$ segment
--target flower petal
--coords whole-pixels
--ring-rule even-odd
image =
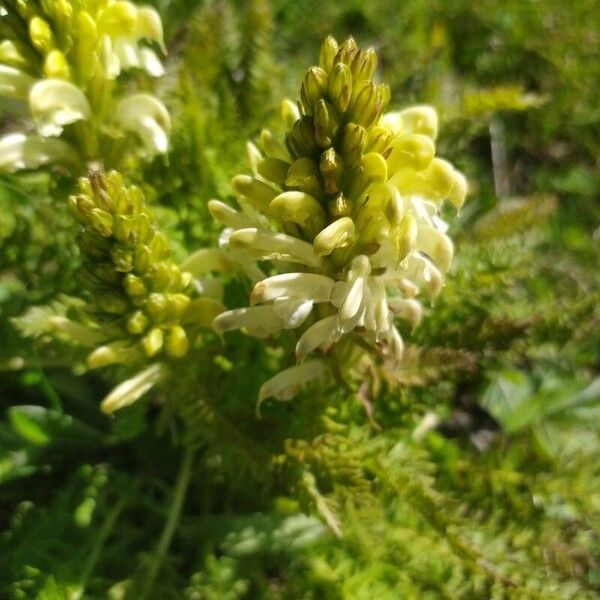
[[[232,248],[242,248],[247,251],[249,255],[258,260],[280,260],[299,263],[318,268],[321,260],[315,255],[312,245],[289,235],[259,230],[255,228],[240,229],[230,235],[229,242]]]
[[[58,79],[46,79],[37,82],[31,89],[29,95],[29,103],[32,116],[39,132],[43,136],[58,136],[62,133],[64,126],[71,124],[80,120],[88,120],[91,114],[91,108],[83,92],[70,82]]]
[[[297,343],[295,351],[298,362],[303,361],[307,354],[308,354],[320,346],[327,343],[332,343],[338,340],[341,334],[339,330],[339,319],[338,315],[333,315],[320,320],[315,323],[305,331],[299,339]]]
[[[449,237],[437,229],[426,225],[419,225],[416,243],[416,249],[427,254],[439,268],[444,273],[448,271],[452,260],[454,250],[452,242]]]
[[[333,279],[320,274],[302,273],[286,273],[270,277],[256,284],[251,294],[251,304],[256,304],[271,301],[281,297],[289,297],[310,300],[317,302],[324,302],[329,301],[335,282]]]
[[[24,100],[27,98],[31,87],[36,83],[34,78],[18,69],[0,63],[0,96]]]
[[[325,365],[321,360],[315,359],[293,367],[283,370],[262,385],[259,392],[259,399],[257,405],[257,413],[259,413],[261,404],[269,397],[273,397],[281,401],[289,400],[295,396],[303,385],[320,378],[326,374],[326,369]]]
[[[134,403],[153,387],[166,373],[166,369],[163,364],[158,363],[153,365],[122,383],[115,388],[106,396],[101,405],[101,408],[104,413],[109,414]]]
[[[284,322],[271,305],[240,308],[224,312],[215,318],[213,322],[213,328],[219,333],[245,328],[252,335],[259,337],[267,337],[281,330],[284,326]]]
[[[315,238],[313,244],[315,252],[318,256],[329,255],[334,250],[340,248],[344,248],[350,245],[354,241],[355,231],[355,226],[353,220],[349,217],[342,217],[329,225],[321,231]]]
[[[59,163],[75,171],[79,170],[79,158],[73,148],[67,143],[62,140],[51,138],[46,138],[36,135],[30,136],[20,133],[14,133],[0,138],[0,171],[6,171],[11,172],[23,169],[36,169],[45,164]]]
[[[115,122],[126,130],[137,134],[141,139],[149,156],[166,153],[168,149],[168,140],[171,129],[171,118],[166,108],[153,94],[139,93],[127,97],[121,100],[117,106],[115,116]]]

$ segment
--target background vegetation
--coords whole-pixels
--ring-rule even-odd
[[[84,357],[73,347],[50,340],[43,328],[45,312],[67,311],[78,280],[75,229],[65,203],[70,184],[43,174],[0,176],[0,408],[0,597],[52,599],[93,598],[280,599],[595,598],[600,594],[600,287],[599,283],[600,17],[595,2],[456,0],[293,2],[286,0],[155,0],[165,24],[169,53],[166,76],[158,91],[173,115],[172,151],[137,173],[179,258],[219,236],[205,205],[210,198],[231,198],[230,177],[245,170],[245,143],[267,126],[279,132],[279,102],[284,96],[295,98],[305,67],[315,63],[321,40],[330,33],[341,39],[350,34],[379,52],[381,77],[391,85],[393,109],[424,101],[437,107],[441,122],[440,151],[468,176],[472,194],[461,214],[450,217],[457,255],[443,293],[408,340],[406,364],[400,373],[370,361],[347,389],[332,387],[285,404],[266,404],[260,422],[254,416],[257,388],[284,360],[277,341],[263,347],[239,334],[225,348],[213,339],[181,389],[193,391],[178,404],[154,395],[109,419],[98,411],[99,401],[120,376],[85,374]],[[248,286],[232,280],[226,289],[229,306],[242,306]]]

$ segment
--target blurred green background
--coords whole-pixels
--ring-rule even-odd
[[[155,0],[154,4],[163,17],[169,49],[167,75],[158,90],[173,113],[173,152],[138,173],[179,256],[216,240],[218,232],[205,207],[209,198],[231,199],[230,177],[246,170],[245,142],[266,127],[280,133],[279,104],[284,97],[295,98],[305,69],[316,62],[323,37],[353,35],[361,46],[373,46],[380,56],[380,77],[391,86],[393,110],[417,103],[432,103],[440,114],[439,153],[468,175],[471,196],[458,216],[448,213],[457,256],[443,294],[408,341],[406,365],[400,374],[380,369],[376,376],[375,430],[342,390],[325,390],[343,429],[312,434],[308,403],[273,410],[266,426],[253,422],[255,390],[279,358],[275,350],[257,351],[255,342],[239,336],[218,365],[237,370],[211,380],[215,365],[198,365],[200,375],[221,385],[214,393],[224,421],[198,401],[190,399],[188,418],[197,420],[197,439],[181,440],[177,417],[140,403],[110,421],[100,414],[97,403],[117,378],[85,374],[81,354],[45,339],[43,307],[76,286],[77,259],[70,216],[57,200],[69,193],[68,184],[42,175],[0,177],[0,412],[0,598],[142,598],[143,583],[161,552],[159,541],[174,493],[182,447],[194,443],[195,459],[172,545],[160,558],[160,575],[149,597],[160,599],[278,599],[597,598],[600,593],[600,169],[600,13],[597,1],[385,0],[335,2]],[[334,537],[317,518],[297,512],[308,506],[289,482],[272,473],[279,456],[309,464],[344,523],[344,539]],[[310,447],[277,453],[272,448],[295,435]],[[253,445],[269,439],[256,453],[224,425],[237,422]],[[232,285],[231,295],[240,305],[247,288]],[[17,331],[36,334],[36,344]]]

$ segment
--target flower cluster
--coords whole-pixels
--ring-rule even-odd
[[[142,192],[137,187],[126,187],[120,175],[114,171],[105,176],[95,173],[80,181],[80,193],[71,198],[70,203],[74,214],[82,227],[78,242],[82,254],[84,276],[89,297],[86,324],[60,317],[54,318],[53,326],[80,343],[94,348],[88,356],[88,367],[97,368],[113,364],[140,365],[159,360],[133,379],[138,384],[135,390],[145,392],[148,388],[140,387],[139,382],[147,383],[150,376],[152,381],[163,372],[168,361],[185,357],[201,327],[209,327],[213,319],[222,309],[220,302],[210,297],[200,297],[194,286],[192,274],[182,269],[172,260],[167,240],[156,227],[151,213],[145,203]],[[132,380],[128,380],[106,399],[103,408],[109,412],[136,399],[130,392]],[[123,389],[129,391],[123,401]]]
[[[218,315],[214,325],[220,333],[240,328],[252,335],[269,336],[283,329],[305,328],[295,347],[298,362],[317,349],[325,351],[345,336],[351,336],[362,344],[400,359],[404,343],[394,322],[398,317],[417,324],[423,311],[417,297],[422,290],[432,297],[439,293],[454,250],[438,212],[446,199],[459,209],[467,193],[466,179],[445,160],[435,157],[437,115],[430,106],[414,106],[398,112],[384,113],[390,97],[388,86],[374,82],[377,57],[373,49],[360,50],[351,37],[340,45],[330,36],[321,49],[319,65],[308,69],[301,86],[299,103],[285,101],[281,110],[288,129],[283,145],[266,129],[260,136],[260,148],[249,144],[252,175],[237,175],[233,181],[241,212],[215,200],[210,202],[211,213],[227,227],[221,239],[225,250],[237,261],[271,261],[278,273],[268,277],[257,275],[249,306]],[[288,398],[302,383],[323,374],[323,365],[317,358],[279,374],[262,387],[261,397]]]
[[[162,22],[155,10],[119,0],[14,0],[0,10],[0,94],[16,112],[25,112],[28,123],[24,130],[0,137],[0,170],[34,169],[47,164],[57,164],[74,174],[83,173],[87,162],[101,162],[107,167],[119,165],[128,150],[132,149],[147,158],[167,151],[171,125],[168,111],[153,94],[124,92],[118,85],[121,72],[135,68],[155,78],[163,74],[162,64],[153,46],[164,52]]]

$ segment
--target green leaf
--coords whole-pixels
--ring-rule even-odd
[[[27,405],[29,406],[13,406],[8,409],[8,417],[11,425],[14,431],[29,443],[38,446],[42,446],[47,444],[52,440],[48,429],[49,411],[42,406]]]

